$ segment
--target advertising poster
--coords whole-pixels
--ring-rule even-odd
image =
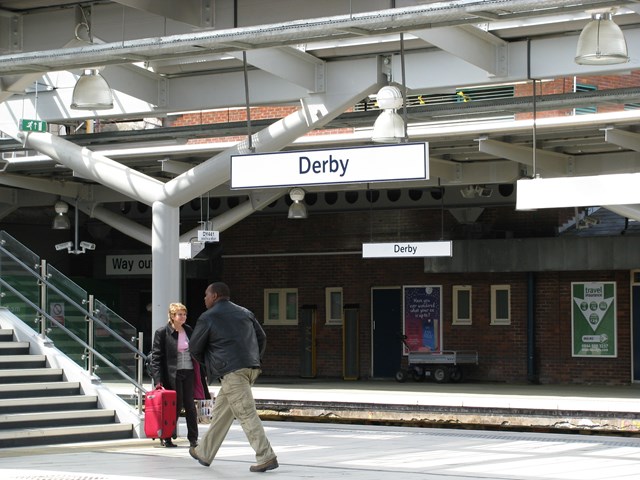
[[[404,320],[404,332],[407,344],[410,351],[440,352],[442,348],[442,330],[441,326],[442,316],[441,306],[442,286],[407,286],[403,288]]]
[[[572,352],[574,357],[617,357],[617,343],[616,305],[615,301],[616,287],[615,282],[604,282],[582,283],[574,282],[572,286]]]

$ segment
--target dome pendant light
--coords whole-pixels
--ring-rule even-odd
[[[383,110],[374,123],[373,129],[372,140],[378,143],[400,143],[404,140],[405,134],[405,128],[403,118],[395,111],[403,105],[403,97],[399,87],[388,85],[381,88],[377,95],[377,101],[379,108]]]
[[[592,19],[583,29],[578,40],[575,62],[581,65],[607,65],[625,63],[629,61],[626,41],[623,33],[619,26],[613,21],[611,12],[592,13]]]
[[[97,69],[86,69],[77,81],[73,91],[71,108],[81,110],[104,110],[113,108],[113,99],[111,90],[107,82],[100,74]]]

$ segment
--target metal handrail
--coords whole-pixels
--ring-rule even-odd
[[[0,242],[0,252],[5,254],[31,275],[40,285],[45,285],[59,295],[66,301],[84,315],[93,324],[97,324],[111,334],[113,338],[122,344],[134,354],[137,361],[138,380],[132,378],[88,343],[83,340],[48,313],[41,305],[37,305],[1,277],[0,283],[37,312],[38,317],[35,322],[40,323],[40,335],[45,339],[47,334],[45,318],[50,321],[82,347],[91,355],[95,355],[118,375],[135,387],[138,399],[138,410],[142,410],[142,398],[146,391],[141,381],[143,362],[148,358],[139,348],[135,347],[87,309],[47,280],[46,275],[43,275],[32,269],[12,253]],[[138,339],[138,345],[142,343],[141,339]],[[47,263],[43,260],[43,264]]]

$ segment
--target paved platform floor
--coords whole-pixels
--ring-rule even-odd
[[[373,480],[401,478],[405,480],[501,480],[635,480],[640,478],[640,439],[605,436],[476,431],[399,427],[338,425],[288,422],[265,422],[267,433],[279,459],[280,468],[266,473],[249,473],[249,467],[255,458],[239,425],[234,424],[214,463],[206,469],[188,455],[188,442],[182,437],[178,439],[179,448],[169,449],[159,447],[157,441],[143,439],[74,445],[0,449],[0,480],[166,480],[237,479],[261,478],[343,480]],[[186,429],[182,421],[179,434],[184,435]],[[201,424],[201,434],[208,427]]]
[[[242,479],[262,475],[284,479],[316,479],[377,480],[392,476],[405,480],[422,479],[468,480],[483,479],[526,480],[627,480],[640,478],[640,436],[601,436],[596,432],[586,435],[558,433],[528,433],[509,431],[464,430],[331,424],[325,423],[265,422],[269,438],[279,458],[280,468],[263,474],[248,472],[255,458],[239,425],[234,424],[215,462],[208,468],[202,467],[188,455],[185,420],[181,419],[177,449],[161,448],[158,441],[146,439],[93,443],[0,449],[0,480],[159,480]],[[452,384],[382,381],[333,381],[309,379],[276,379],[262,377],[253,389],[257,401],[278,400],[294,402],[333,402],[354,404],[457,406],[607,412],[640,413],[640,387],[636,385],[617,387],[516,385],[468,383]],[[125,395],[132,393],[123,384],[112,384],[111,389]],[[202,435],[208,425],[200,425]],[[218,388],[214,385],[210,390],[215,394]]]

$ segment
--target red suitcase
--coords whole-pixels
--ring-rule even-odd
[[[159,439],[171,438],[176,427],[176,391],[164,389],[163,387],[156,387],[155,389],[146,393],[145,398],[145,410],[144,423],[145,435],[149,438],[161,438]]]

